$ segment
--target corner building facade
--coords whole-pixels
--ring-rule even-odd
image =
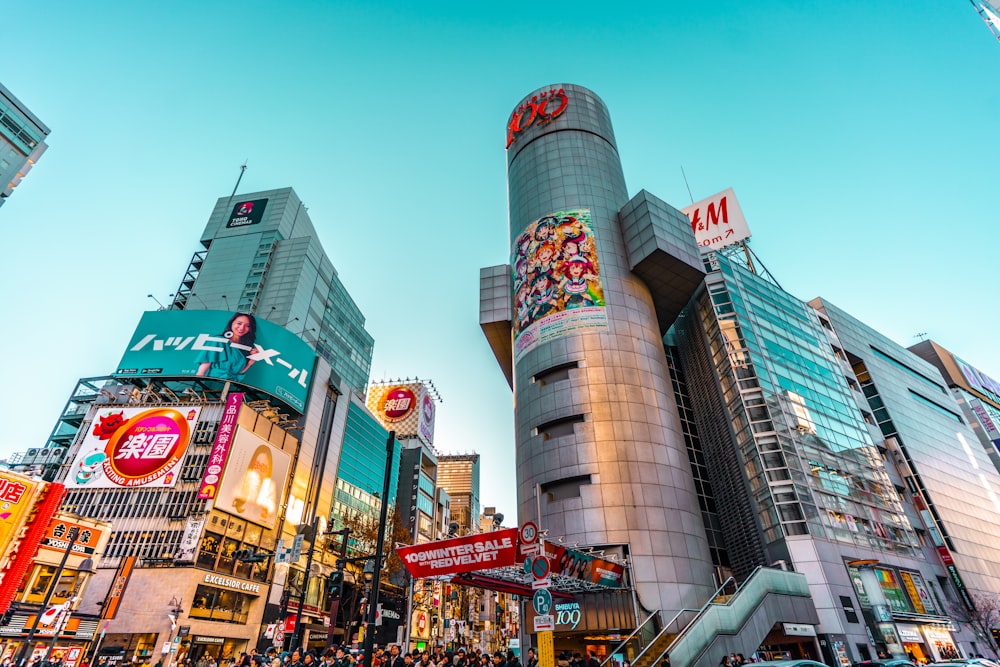
[[[516,458],[519,522],[536,518],[551,537],[616,550],[628,557],[639,601],[645,609],[669,611],[701,606],[714,589],[710,556],[661,336],[704,276],[688,221],[678,211],[642,191],[630,202],[606,105],[591,90],[563,83],[532,92],[515,109],[508,128],[509,233],[512,250],[512,265],[487,268],[481,271],[481,325],[515,393]],[[563,248],[575,237],[581,254],[592,253],[586,266],[592,275],[587,294],[572,291],[571,269],[552,266],[550,276],[565,293],[554,312],[518,284],[530,261],[536,274],[548,272],[549,252],[538,252],[547,241],[525,241],[546,225],[577,224],[586,217],[589,224],[559,233]],[[547,309],[538,326],[525,326],[532,317]],[[536,276],[533,295],[545,293]],[[585,262],[565,256],[566,265]]]

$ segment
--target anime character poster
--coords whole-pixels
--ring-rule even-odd
[[[555,212],[544,216],[528,225],[514,243],[511,259],[515,316],[514,332],[515,361],[542,343],[579,331],[607,328],[607,317],[593,230],[590,209],[582,208]]]

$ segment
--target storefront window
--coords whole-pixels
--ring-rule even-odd
[[[219,533],[206,532],[201,541],[197,562],[197,566],[214,569],[220,545],[223,538]]]
[[[22,601],[41,604],[53,582],[56,567],[46,565],[37,565],[24,581],[28,582]],[[51,599],[51,604],[59,604],[67,601],[76,589],[81,578],[81,573],[70,570],[64,570],[57,583]]]
[[[250,596],[240,592],[203,585],[199,585],[196,591],[193,604],[189,616],[193,618],[242,624],[246,624],[249,608],[252,600]]]
[[[267,583],[270,573],[271,559],[266,559],[259,563],[251,563],[234,558],[237,552],[249,550],[255,553],[273,554],[275,546],[275,538],[260,526],[214,511],[210,516],[207,529],[203,538],[197,561],[198,566],[209,570]]]

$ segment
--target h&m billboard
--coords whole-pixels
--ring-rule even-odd
[[[732,188],[729,188],[680,210],[689,217],[696,241],[702,253],[708,253],[743,241],[751,236],[748,226],[738,201]]]
[[[226,311],[196,310],[165,310],[148,312],[144,314],[119,364],[115,375],[129,377],[207,377],[233,381],[259,389],[284,401],[300,411],[304,409],[316,355],[304,341],[282,327],[249,314]]]

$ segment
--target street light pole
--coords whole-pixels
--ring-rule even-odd
[[[302,636],[302,618],[305,599],[307,594],[311,568],[313,563],[315,547],[318,537],[319,516],[315,516],[312,523],[312,537],[309,550],[307,554],[307,562],[300,594],[298,607],[292,639],[288,649],[295,651]]]
[[[61,577],[67,561],[79,535],[79,527],[73,526],[69,528],[69,542],[54,575],[53,580],[44,597],[41,608],[35,617],[34,622],[17,657],[16,664],[21,667],[25,664],[32,641],[40,623],[40,619],[48,607]],[[58,626],[55,632],[58,636]]]
[[[386,459],[380,516],[376,550],[374,556],[374,567],[373,580],[366,620],[364,643],[364,658],[363,667],[373,667],[372,657],[374,641],[374,633],[378,603],[382,563],[382,551],[384,546],[389,498],[388,499],[395,443],[395,431],[390,431],[386,445]]]

